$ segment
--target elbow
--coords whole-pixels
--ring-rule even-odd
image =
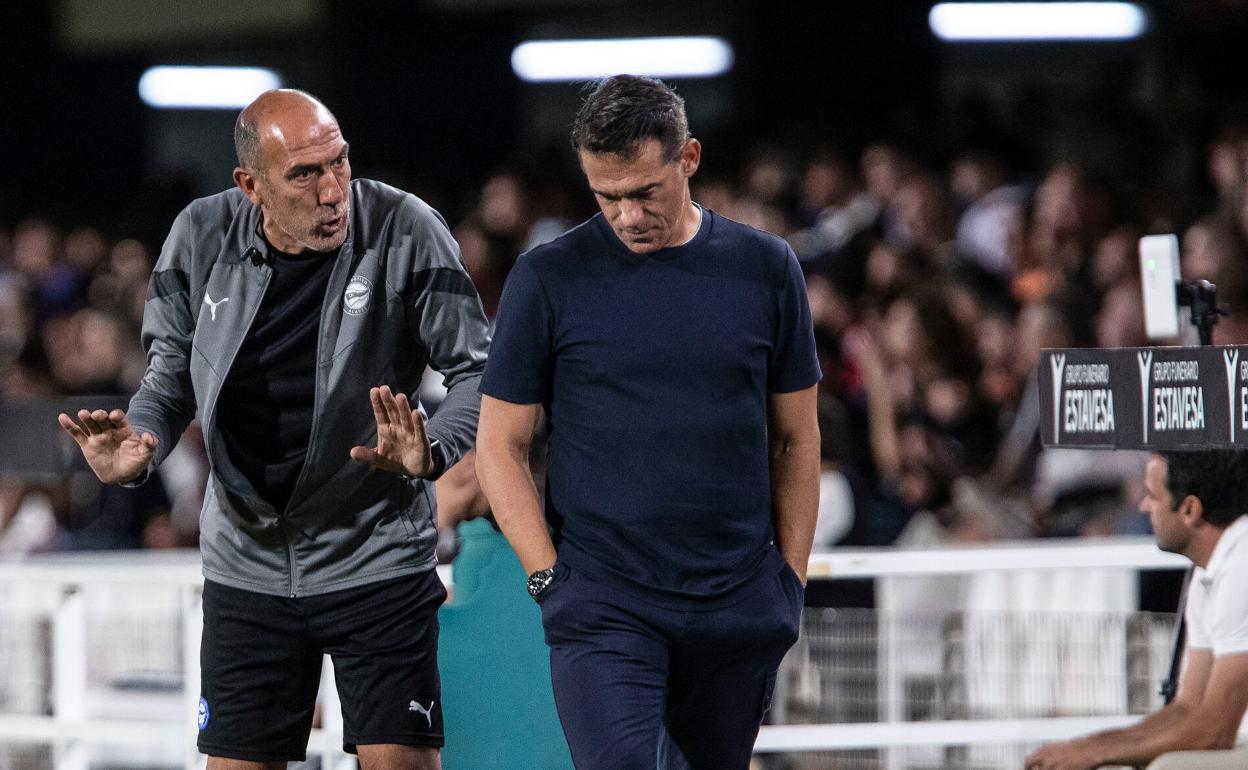
[[[504,447],[490,440],[482,441],[478,438],[478,443],[475,449],[474,469],[478,480],[482,487],[486,488],[491,480],[495,478],[503,464],[511,457],[511,453]]]
[[[802,456],[803,453],[812,454],[817,458],[820,450],[820,434],[816,427],[815,429],[798,433],[788,433],[775,436],[771,441],[770,452],[773,459],[791,458],[797,456]]]
[[[489,470],[489,465],[492,458],[488,445],[477,444],[475,452],[474,465],[474,470],[478,479],[483,483]]]

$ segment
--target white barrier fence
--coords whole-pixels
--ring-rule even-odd
[[[952,766],[946,758],[916,765],[906,747],[944,748],[1020,744],[1071,736],[1129,722],[1125,677],[1127,636],[1147,632],[1150,673],[1166,663],[1165,627],[1129,622],[1135,603],[1134,581],[1139,569],[1183,569],[1184,559],[1159,552],[1149,538],[1112,538],[1069,542],[1032,542],[937,550],[838,550],[811,556],[810,578],[874,578],[879,612],[858,615],[834,610],[808,610],[801,641],[787,660],[774,711],[783,724],[764,726],[755,748],[761,754],[874,750],[873,758],[833,766],[901,769]],[[98,767],[202,769],[196,749],[201,577],[196,553],[126,553],[48,556],[0,564],[0,770],[92,770]],[[309,744],[323,770],[355,766],[341,751],[341,718],[328,669],[321,690],[321,725]],[[1073,708],[1093,712],[1070,717],[1063,674],[1073,663],[1110,679],[1091,683],[1092,701]],[[913,691],[938,692],[941,708],[915,714]],[[833,706],[858,712],[798,725]],[[1075,625],[1034,621],[1074,613]],[[857,623],[863,631],[848,642],[840,637]],[[1054,642],[1054,650],[1037,644],[1036,634]],[[964,751],[967,766],[986,766]],[[843,664],[860,655],[857,669]],[[913,621],[940,616],[939,623]]]
[[[908,770],[912,768],[1018,768],[1028,749],[1039,743],[1129,724],[1161,703],[1155,691],[1169,664],[1174,618],[1137,613],[1140,570],[1180,570],[1190,565],[1183,558],[1159,551],[1149,537],[1035,541],[928,550],[842,549],[811,556],[810,578],[874,578],[876,611],[806,609],[801,640],[785,661],[776,724],[764,727],[755,746],[758,753],[824,752],[827,763],[808,761],[801,768]]]

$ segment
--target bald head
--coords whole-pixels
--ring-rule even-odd
[[[337,126],[336,120],[324,104],[310,94],[297,89],[279,89],[264,92],[240,112],[235,124],[234,139],[237,158],[240,167],[262,173],[261,142],[268,135],[277,134],[274,138],[283,140],[286,129],[292,121],[327,124]]]
[[[274,248],[292,254],[307,250],[328,251],[338,248],[345,239],[349,220],[351,171],[348,156],[348,146],[333,115],[320,101],[303,91],[275,90],[263,93],[240,113],[236,122],[235,137],[239,166],[234,169],[234,181],[253,204],[261,209],[265,237]]]

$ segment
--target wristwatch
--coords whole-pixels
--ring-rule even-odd
[[[446,459],[442,449],[441,442],[437,439],[430,439],[430,448],[431,468],[429,472],[423,475],[423,478],[430,481],[435,481],[446,471]]]
[[[554,566],[544,569],[538,570],[529,575],[527,583],[527,589],[529,594],[536,602],[540,603],[543,596],[553,580],[554,574]]]

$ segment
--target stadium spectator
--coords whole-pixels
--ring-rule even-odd
[[[1248,486],[1227,481],[1248,478],[1248,452],[1233,450],[1210,450],[1152,456],[1145,472],[1145,493],[1139,509],[1148,515],[1160,549],[1186,556],[1194,565],[1186,610],[1187,633],[1184,663],[1176,699],[1134,726],[1044,746],[1025,760],[1026,770],[1085,770],[1108,766],[1148,766],[1149,770],[1238,770],[1248,765],[1248,748],[1233,748],[1248,705],[1248,593],[1242,589],[1248,580]]]
[[[951,268],[957,256],[955,252],[955,214],[949,196],[942,183],[930,175],[916,173],[908,176],[900,183],[889,204],[892,220],[897,229],[895,237],[903,248],[915,248],[924,253],[931,262],[944,268]]]
[[[957,222],[956,245],[958,255],[976,262],[985,269],[1004,278],[1010,277],[1016,264],[1020,233],[1027,203],[1027,191],[1024,185],[1008,183],[1005,162],[993,154],[982,150],[967,150],[955,158],[950,170],[950,188],[962,212]]]
[[[846,252],[854,241],[877,226],[881,215],[881,207],[866,191],[851,164],[838,153],[825,150],[813,159],[803,173],[800,186],[799,213],[804,228],[792,234],[789,239],[798,257],[806,264],[817,260],[824,262],[861,261],[862,255]]]

